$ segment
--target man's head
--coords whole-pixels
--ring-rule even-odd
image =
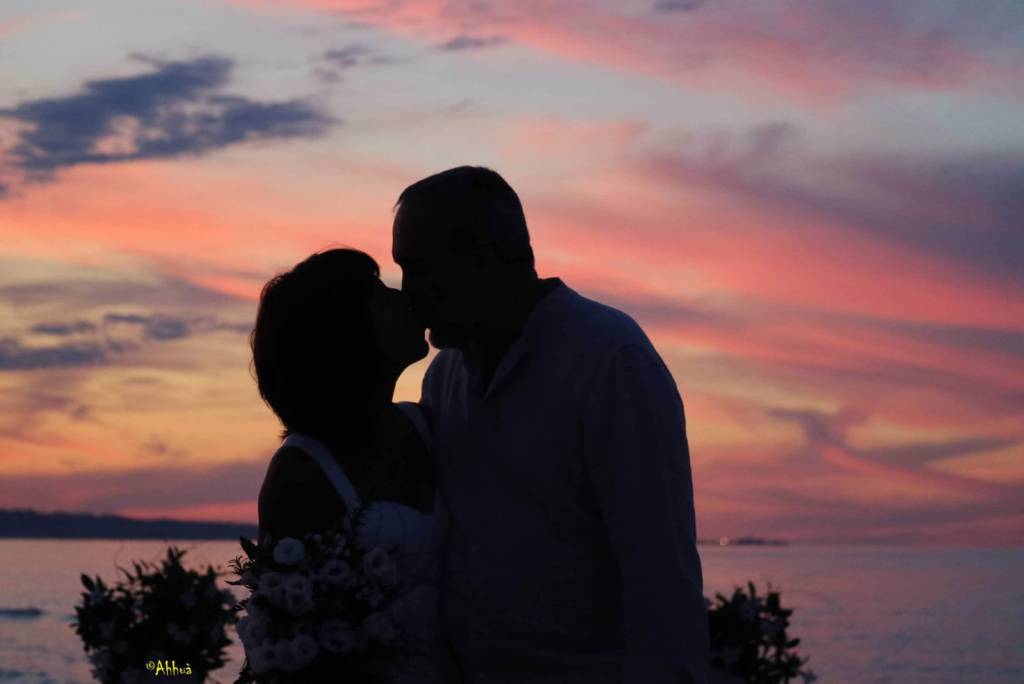
[[[403,271],[402,289],[410,298],[415,311],[431,331],[430,340],[437,347],[461,346],[502,316],[495,306],[524,284],[535,280],[534,260],[522,206],[516,193],[500,175],[488,168],[461,166],[430,176],[407,187],[399,196],[393,227],[393,258]]]

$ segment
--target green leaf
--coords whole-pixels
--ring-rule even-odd
[[[255,560],[258,555],[258,547],[252,540],[248,539],[243,536],[239,536],[240,543],[243,549],[251,560]]]

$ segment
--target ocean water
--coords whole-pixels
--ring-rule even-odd
[[[796,546],[792,547],[701,547],[707,596],[753,580],[761,590],[769,583],[781,590],[784,607],[794,608],[790,632],[803,640],[797,651],[810,657],[809,665],[824,683],[857,684],[861,682],[1019,684],[1024,682],[1024,549],[944,549]],[[91,540],[0,540],[0,682],[82,684],[91,681],[84,652],[70,625],[81,588],[79,574],[100,575],[112,582],[119,578],[116,568],[140,559],[158,563],[166,551],[164,542]],[[241,552],[236,542],[172,542],[188,551],[184,561],[192,567],[211,564],[228,571],[228,561]],[[232,632],[231,661],[212,675],[219,682],[233,682],[242,659],[241,648]],[[35,617],[15,617],[7,610],[31,607],[43,611]]]

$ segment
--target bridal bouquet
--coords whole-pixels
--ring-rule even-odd
[[[718,593],[714,604],[707,599],[710,632],[711,664],[736,676],[740,681],[764,684],[780,684],[800,678],[807,684],[815,681],[818,677],[813,671],[805,668],[808,658],[799,656],[794,650],[801,640],[790,637],[787,632],[792,609],[782,609],[779,592],[768,585],[767,595],[759,596],[754,584],[749,582],[746,590],[736,586],[731,597]]]
[[[293,682],[342,681],[370,682],[382,679],[400,655],[402,638],[396,620],[400,580],[397,562],[390,551],[379,546],[365,548],[355,541],[361,510],[334,529],[297,538],[267,539],[262,546],[240,537],[247,558],[239,556],[230,563],[239,579],[228,583],[247,587],[251,593],[238,604],[247,613],[239,619],[237,630],[247,657],[235,684],[289,684]]]
[[[134,573],[120,567],[126,578],[110,587],[99,577],[80,576],[85,589],[75,609],[76,619],[71,626],[81,638],[96,680],[105,684],[140,684],[154,676],[174,673],[176,681],[204,682],[208,673],[224,665],[226,647],[231,643],[224,628],[235,621],[235,596],[230,590],[218,588],[216,581],[220,574],[212,567],[198,570],[185,567],[182,562],[185,551],[172,545],[160,566],[144,561],[133,563]]]

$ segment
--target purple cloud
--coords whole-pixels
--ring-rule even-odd
[[[181,62],[165,62],[149,58],[137,58],[154,67],[152,72],[134,76],[88,81],[79,92],[64,96],[26,101],[0,111],[0,115],[26,125],[8,153],[15,167],[34,180],[47,180],[60,169],[81,164],[106,163],[200,155],[249,140],[323,136],[338,121],[304,101],[261,102],[221,92],[229,82],[233,63],[230,59],[209,56]]]

